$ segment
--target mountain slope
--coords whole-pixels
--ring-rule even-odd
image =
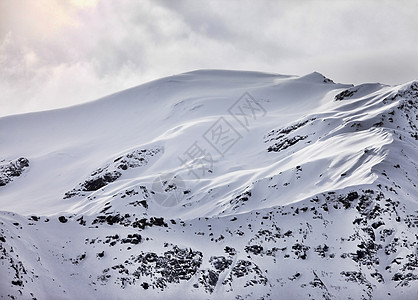
[[[276,299],[279,294],[285,299],[349,298],[356,299],[414,299],[418,296],[417,227],[418,134],[417,130],[418,82],[392,87],[379,84],[350,85],[336,84],[317,72],[302,77],[237,71],[202,70],[165,78],[86,104],[59,110],[0,118],[0,155],[1,250],[1,293],[2,297],[43,298],[135,298],[139,297],[164,298],[179,295],[192,299],[257,298]]]

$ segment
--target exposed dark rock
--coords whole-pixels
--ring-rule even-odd
[[[178,283],[183,280],[190,280],[193,275],[197,272],[202,262],[202,253],[198,251],[194,251],[186,248],[184,249],[174,246],[172,250],[167,251],[161,256],[160,256],[153,252],[143,253],[131,257],[127,262],[135,263],[138,267],[129,277],[137,278],[148,277],[149,279],[148,287],[159,288],[164,288],[170,283]]]
[[[159,147],[154,149],[146,149],[136,150],[123,156],[117,158],[111,163],[101,168],[96,169],[84,182],[79,184],[79,186],[70,191],[65,194],[64,198],[70,198],[79,195],[84,195],[83,192],[91,192],[96,191],[115,181],[121,177],[123,172],[131,168],[136,168],[144,166],[148,164],[150,158],[158,154],[161,150]],[[126,192],[129,196],[129,191]]]
[[[265,143],[271,141],[280,139],[294,131],[304,126],[309,122],[313,122],[317,118],[310,118],[312,119],[307,119],[290,126],[277,130],[273,130],[268,133],[265,137]]]
[[[236,251],[235,248],[234,248],[227,246],[224,248],[224,251],[228,254],[232,256],[236,255]]]
[[[116,181],[122,174],[120,172],[114,171],[113,172],[109,172],[102,174],[98,177],[87,180],[81,185],[81,191],[95,191],[107,185],[112,182]]]
[[[252,246],[247,246],[245,247],[245,251],[248,253],[253,253],[254,255],[258,255],[262,253],[263,249],[263,247],[258,245],[250,245]]]
[[[13,285],[22,286],[23,285],[23,281],[21,280],[13,280],[12,283]]]
[[[29,167],[29,160],[26,158],[22,157],[4,164],[3,165],[1,160],[0,163],[0,186],[4,186],[14,180],[14,178],[21,176],[25,169]]]
[[[341,92],[335,96],[335,100],[338,101],[344,100],[345,99],[350,98],[359,90],[355,87],[348,89]]]
[[[147,282],[143,282],[141,285],[145,290],[149,288],[149,284]]]
[[[230,259],[228,259],[223,256],[214,256],[210,257],[209,261],[211,264],[217,271],[222,272],[226,269],[232,264],[232,260]]]
[[[246,287],[260,284],[262,285],[266,285],[268,281],[266,277],[265,277],[260,269],[257,265],[250,261],[244,260],[238,260],[234,267],[232,268],[229,276],[224,280],[222,284],[226,285],[232,283],[234,277],[239,278],[244,277],[251,274],[250,279],[243,286]]]
[[[322,245],[324,246],[320,245],[315,248],[314,247],[314,251],[318,253],[322,258],[325,258],[326,255],[329,250],[329,248],[326,244]]]
[[[308,246],[304,245],[300,243],[297,243],[292,246],[293,251],[294,250],[295,250],[294,252],[297,257],[303,259],[303,260],[307,258],[307,251],[311,248]]]
[[[268,147],[267,151],[270,152],[278,152],[286,149],[294,145],[300,141],[304,140],[308,137],[307,135],[303,136],[300,136],[299,135],[289,138],[283,138],[281,141],[274,144]]]
[[[62,223],[66,223],[68,220],[65,216],[61,216],[57,219]]]
[[[142,240],[142,236],[140,234],[136,234],[136,233],[134,234],[128,234],[127,238],[122,239],[121,242],[124,243],[139,244]]]

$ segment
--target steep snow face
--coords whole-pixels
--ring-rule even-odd
[[[300,78],[251,72],[211,71],[198,71],[162,79],[85,105],[54,111],[10,117],[1,119],[1,146],[4,162],[21,157],[27,158],[32,162],[30,170],[20,177],[19,182],[5,187],[1,192],[4,196],[3,209],[25,214],[54,214],[64,211],[70,212],[79,201],[60,201],[63,197],[96,170],[107,165],[120,156],[136,150],[159,148],[162,153],[154,163],[124,173],[118,181],[111,185],[112,190],[122,189],[122,185],[129,188],[129,177],[133,186],[139,182],[149,187],[159,175],[169,172],[181,175],[193,193],[195,199],[200,198],[216,185],[220,176],[228,176],[224,183],[232,182],[238,190],[251,183],[251,178],[277,171],[269,171],[272,164],[277,164],[278,156],[266,154],[264,135],[270,130],[285,125],[324,107],[321,102],[328,94],[346,86],[333,84],[317,72]],[[211,173],[195,175],[180,161],[188,156],[184,154],[195,143],[211,156]],[[218,140],[207,130],[217,129],[217,125],[223,126],[221,130],[231,130],[233,141],[221,149],[213,143]],[[256,102],[249,109],[245,107],[247,99],[239,99],[246,91]],[[232,191],[231,185],[223,184],[225,196]],[[169,210],[177,217],[180,212]],[[247,115],[242,117],[242,106]]]
[[[165,78],[86,104],[58,110],[0,118],[0,204],[3,211],[0,216],[1,283],[0,294],[6,296],[70,298],[79,297],[134,298],[139,292],[148,297],[165,298],[181,294],[183,298],[256,298],[275,299],[278,292],[286,298],[372,298],[415,299],[418,289],[416,227],[418,223],[417,209],[418,145],[418,81],[392,87],[379,84],[349,85],[337,84],[317,72],[302,77],[239,71],[202,70]]]

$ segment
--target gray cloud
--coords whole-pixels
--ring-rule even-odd
[[[401,2],[387,1],[207,1],[166,0],[144,1],[90,0],[91,6],[79,6],[84,1],[38,0],[2,0],[0,6],[0,115],[53,108],[84,102],[160,77],[203,68],[245,69],[287,74],[302,74],[318,71],[339,82],[357,83],[373,81],[395,84],[418,78],[418,40],[415,33],[418,23],[414,13],[418,8],[418,4],[414,0]]]

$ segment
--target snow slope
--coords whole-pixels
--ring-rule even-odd
[[[312,73],[302,77],[239,71],[200,70],[157,80],[86,104],[58,110],[0,118],[0,275],[0,297],[5,298],[81,298],[124,299],[177,297],[195,299],[319,299],[414,299],[418,298],[417,245],[418,207],[417,201],[418,155],[418,81],[396,86],[376,84],[352,85],[336,84],[319,73]]]

